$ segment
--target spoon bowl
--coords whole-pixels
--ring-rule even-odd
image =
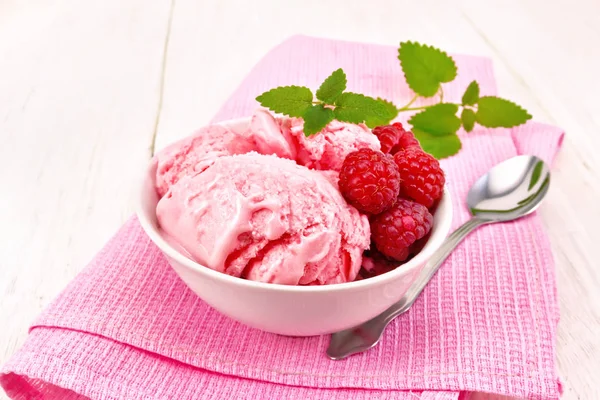
[[[524,155],[506,160],[496,165],[474,183],[467,196],[467,205],[472,217],[449,236],[445,241],[433,254],[411,287],[399,301],[377,316],[353,328],[347,329],[333,334],[326,354],[333,360],[339,360],[374,347],[379,341],[387,325],[394,319],[409,309],[451,252],[465,237],[475,229],[485,224],[509,221],[519,218],[532,212],[537,208],[548,191],[550,180],[549,168],[542,160],[534,156]]]
[[[550,174],[548,166],[540,159],[534,156],[523,155],[511,158],[497,165],[476,181],[471,188],[467,197],[467,205],[471,214],[485,220],[496,222],[514,220],[532,212],[540,205],[542,199],[548,191],[550,180]]]

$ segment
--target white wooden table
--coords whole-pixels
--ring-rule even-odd
[[[600,2],[596,0],[514,0],[449,2],[445,1],[331,1],[309,0],[285,2],[272,1],[124,0],[0,0],[0,322],[0,365],[24,342],[29,324],[133,212],[134,200],[132,189],[138,173],[150,157],[153,140],[157,149],[207,122],[249,70],[274,45],[295,33],[393,45],[408,38],[439,46],[447,51],[488,56],[494,60],[500,94],[524,105],[536,119],[561,126],[568,134],[556,164],[551,192],[540,212],[552,241],[557,264],[562,315],[558,334],[558,362],[565,386],[565,399],[599,399],[600,341],[600,234],[600,105]]]

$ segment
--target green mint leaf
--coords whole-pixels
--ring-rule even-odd
[[[377,97],[376,101],[382,105],[386,110],[386,114],[382,116],[377,115],[373,115],[365,119],[365,124],[372,128],[377,126],[386,125],[390,123],[393,119],[397,117],[398,113],[397,107],[391,102]]]
[[[476,121],[483,126],[492,128],[501,127],[509,128],[520,125],[531,119],[531,115],[525,110],[518,105],[510,101],[500,98],[492,96],[480,97],[478,101],[478,108],[476,114]]]
[[[470,109],[466,108],[464,108],[461,114],[461,118],[462,124],[464,128],[467,132],[471,132],[474,127],[475,122],[476,120],[476,116],[474,111]]]
[[[325,108],[322,104],[312,106],[306,111],[303,117],[304,121],[304,132],[305,136],[309,136],[316,133],[320,132],[326,125],[334,119],[333,110],[329,108]]]
[[[340,68],[333,72],[321,85],[317,91],[316,94],[317,99],[322,101],[328,104],[333,104],[337,98],[346,88],[347,80],[344,71]]]
[[[457,68],[452,58],[446,53],[436,48],[409,41],[410,42],[401,42],[398,51],[398,57],[408,85],[416,93],[422,96],[429,97],[435,95],[438,91],[441,83],[449,82],[455,79],[457,72]]]
[[[440,103],[429,107],[419,113],[412,116],[408,122],[415,128],[433,135],[441,136],[456,133],[461,125],[461,121],[456,115],[458,109],[458,105],[449,103]]]
[[[367,116],[365,110],[367,101],[365,100],[365,96],[353,93],[347,93],[343,93],[336,99],[334,113],[336,119],[340,121],[358,124],[364,122]]]
[[[335,104],[334,115],[337,120],[356,124],[365,122],[369,127],[373,127],[379,124],[385,124],[395,117],[391,111],[391,107],[382,101],[360,94],[345,92],[336,99]]]
[[[420,143],[424,151],[434,156],[435,158],[440,159],[448,157],[458,153],[461,148],[461,143],[459,137],[455,134],[449,134],[441,136],[432,134],[413,128],[413,132]]]
[[[284,114],[293,117],[301,117],[312,107],[313,95],[310,89],[306,87],[292,86],[285,86],[275,88],[260,95],[256,99],[262,106],[267,108],[274,112]]]
[[[476,104],[478,99],[479,99],[479,86],[477,82],[476,81],[472,81],[467,88],[464,93],[462,97],[462,104],[465,105],[472,105]]]

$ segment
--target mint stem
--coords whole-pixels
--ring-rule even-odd
[[[408,107],[408,105],[398,109],[398,112],[423,110],[433,106],[441,103],[442,102],[438,103],[437,103],[429,105],[417,107]],[[453,104],[460,107],[460,104],[454,103],[444,103],[447,104]]]
[[[443,99],[444,95],[442,86],[440,86],[439,95],[440,93],[440,103],[443,103]]]
[[[409,107],[418,99],[419,95],[415,95],[409,102],[409,103],[402,107],[398,109],[399,111],[399,112],[411,109]]]
[[[406,107],[406,106],[397,110],[400,112],[408,111],[423,110],[431,106],[430,104],[429,106],[411,107]]]

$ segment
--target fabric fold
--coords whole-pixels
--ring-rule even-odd
[[[91,398],[114,399],[197,399],[200,391],[203,399],[219,400],[226,399],[345,399],[456,400],[459,393],[441,393],[428,391],[360,390],[311,388],[285,385],[274,385],[261,381],[222,375],[200,370],[189,365],[156,355],[106,338],[66,329],[46,328],[35,328],[21,352],[21,357],[8,365],[14,372],[1,378],[7,393],[16,399],[47,398],[78,400]],[[64,343],[69,343],[70,350],[64,351]],[[60,368],[62,373],[58,374],[52,368]]]

